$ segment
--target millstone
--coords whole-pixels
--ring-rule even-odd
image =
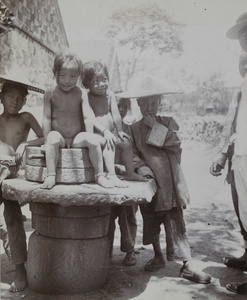
[[[86,183],[95,181],[95,175],[93,166],[90,160],[88,150],[87,148],[79,149],[63,149],[65,148],[59,150],[59,157],[57,165],[56,174],[56,183]],[[43,182],[47,174],[45,155],[45,152],[39,147],[26,147],[26,162],[25,173],[26,179],[30,181]]]

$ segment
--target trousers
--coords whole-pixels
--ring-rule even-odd
[[[174,207],[170,210],[158,212],[154,212],[152,208],[152,203],[140,205],[140,208],[143,219],[143,244],[145,245],[152,244],[159,239],[161,228],[161,224],[165,225],[164,226],[166,237],[166,255],[168,261],[180,260],[187,261],[191,259],[190,247],[186,233],[186,229],[184,220],[183,215],[183,211],[182,207]]]
[[[137,228],[136,215],[137,209],[137,205],[129,205],[124,206],[116,205],[117,206],[113,206],[112,205],[109,225],[108,238],[110,242],[110,252],[112,252],[113,248],[114,236],[116,225],[115,226],[115,221],[118,217],[118,222],[120,229],[121,236],[120,241],[120,248],[122,252],[128,252],[134,250]]]

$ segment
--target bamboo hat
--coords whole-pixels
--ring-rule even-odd
[[[238,17],[236,21],[236,24],[229,29],[226,34],[227,37],[231,39],[239,39],[239,34],[242,29],[246,28],[246,32],[247,30],[247,12],[245,12]]]
[[[0,74],[0,83],[3,84],[8,82],[9,83],[15,83],[23,86],[29,90],[41,93],[44,93],[44,90],[33,85],[28,79],[23,72],[19,66],[20,65],[15,64],[4,74]]]
[[[137,84],[135,88],[117,94],[116,96],[120,97],[121,98],[143,98],[153,96],[155,95],[172,94],[182,93],[183,92],[172,88],[166,87],[157,82],[152,78],[148,77],[138,84]]]

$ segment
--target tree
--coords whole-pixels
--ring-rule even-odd
[[[164,53],[169,53],[172,55],[180,55],[183,51],[181,38],[180,37],[182,25],[174,21],[171,17],[167,15],[166,11],[155,4],[149,5],[133,8],[127,8],[116,11],[112,14],[110,27],[107,31],[107,36],[113,39],[118,46],[127,48],[132,54],[132,58],[127,71],[127,77],[126,87],[129,80],[135,72],[137,64],[144,52],[150,49],[155,49],[160,56]]]

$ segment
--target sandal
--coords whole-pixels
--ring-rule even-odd
[[[202,271],[197,271],[195,268],[194,270],[192,269],[196,267],[192,264],[188,262],[187,262],[181,267],[179,276],[186,279],[199,283],[205,284],[209,284],[211,280],[211,276],[207,274]]]
[[[124,264],[122,265],[131,266],[132,266],[136,264],[135,251],[133,250],[129,252],[128,252],[125,257],[122,263]]]
[[[227,290],[228,290],[234,293],[241,295],[247,295],[247,282],[246,282],[239,284],[240,283],[235,283],[227,284],[226,286]]]
[[[144,269],[149,272],[153,272],[165,267],[165,262],[162,262],[157,259],[157,258],[153,258],[147,262]]]
[[[238,258],[234,257],[224,257],[223,260],[224,264],[228,267],[240,269],[247,270],[247,258],[245,253],[244,255]]]

